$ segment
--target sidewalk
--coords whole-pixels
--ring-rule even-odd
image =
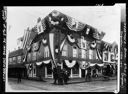
[[[70,84],[81,83],[85,82],[85,78],[70,78],[68,82],[68,84]],[[103,77],[100,77],[96,78],[92,78],[92,81],[104,81],[104,78]],[[44,78],[44,80],[50,83],[53,83],[54,80],[51,78]],[[116,80],[118,78],[116,77],[110,77],[110,80]]]
[[[24,77],[24,80],[36,81],[40,82],[53,83],[54,81],[54,79],[52,78],[43,78],[44,81],[40,81],[40,80],[36,78],[32,78],[26,79]],[[68,84],[82,83],[85,82],[85,78],[69,78]],[[96,78],[92,78],[92,79],[91,83],[93,80],[93,82],[98,81],[104,81],[104,78],[103,77],[100,77]],[[116,77],[110,77],[110,80],[116,80],[118,78]],[[17,80],[17,78],[10,78],[8,79],[13,79]]]

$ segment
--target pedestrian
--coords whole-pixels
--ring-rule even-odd
[[[57,84],[58,76],[57,72],[57,68],[55,68],[54,67],[53,72],[54,84]]]
[[[65,83],[66,85],[69,78],[69,74],[67,70],[65,69],[63,70],[63,74],[64,78],[63,76],[64,81],[64,85]]]
[[[17,76],[18,76],[18,80],[17,83],[21,83],[21,73],[22,72],[18,71]]]
[[[89,81],[90,83],[91,79],[91,69],[90,66],[87,70],[87,74],[85,80],[85,81]]]
[[[59,85],[63,85],[63,70],[61,69],[59,69],[58,74],[58,83]]]

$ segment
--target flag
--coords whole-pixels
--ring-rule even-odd
[[[44,20],[45,19],[41,20],[40,16],[37,21],[37,30],[38,34],[42,33],[42,31],[43,33],[46,28]]]
[[[26,60],[27,52],[30,50],[31,46],[33,40],[37,34],[38,33],[32,30],[27,29],[24,36],[23,41],[23,48],[25,56],[24,60]]]

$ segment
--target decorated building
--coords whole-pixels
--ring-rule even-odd
[[[102,68],[106,63],[109,64],[115,62],[116,62],[115,53],[113,49],[117,46],[111,46],[113,45],[102,41],[103,36],[104,38],[105,33],[101,31],[99,31],[95,28],[87,24],[80,22],[75,19],[64,14],[54,10],[49,15],[42,19],[40,17],[37,21],[37,24],[31,29],[28,28],[24,33],[23,44],[22,49],[23,47],[23,52],[24,56],[23,63],[27,70],[27,76],[30,77],[38,77],[53,78],[53,71],[52,73],[53,68],[59,66],[60,66],[62,70],[64,68],[70,71],[70,77],[72,78],[79,77],[81,78],[86,76],[87,72],[87,68],[91,67],[92,71],[91,73],[93,76],[93,70],[98,69],[95,71],[99,74],[102,74]],[[107,56],[108,56],[108,61],[105,61]],[[115,61],[110,61],[111,57]],[[110,46],[106,47],[106,44]],[[118,45],[117,48],[118,50]],[[114,54],[111,53],[113,52]]]

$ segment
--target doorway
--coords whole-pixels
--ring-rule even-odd
[[[81,69],[81,77],[84,78],[85,78],[85,70],[83,69]]]

